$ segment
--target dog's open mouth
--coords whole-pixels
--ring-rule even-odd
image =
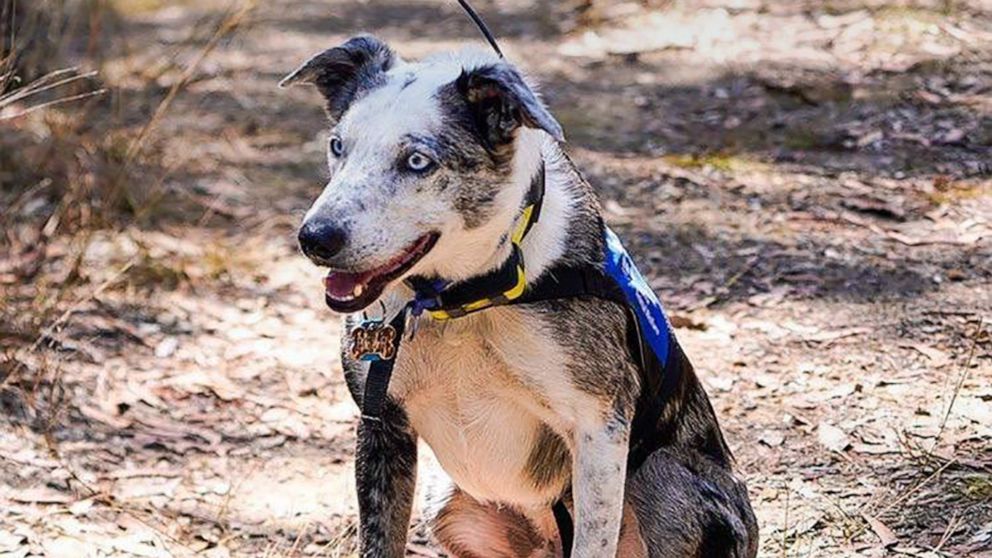
[[[388,284],[401,276],[409,270],[432,249],[439,236],[437,233],[430,233],[421,237],[383,265],[366,271],[354,272],[331,270],[324,279],[326,304],[336,312],[349,313],[358,311],[368,306],[378,299]]]

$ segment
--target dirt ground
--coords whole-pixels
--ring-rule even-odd
[[[510,57],[532,75],[566,130],[571,152],[598,190],[608,217],[655,286],[708,390],[760,516],[762,557],[992,556],[992,55],[992,6],[985,0],[934,2],[703,0],[675,3],[658,12],[615,2],[582,27],[554,3],[477,0]],[[99,67],[112,96],[0,122],[0,135],[51,146],[51,158],[87,158],[93,152],[62,150],[46,136],[60,120],[82,115],[109,137],[132,137],[152,120],[137,171],[126,175],[132,215],[62,235],[51,182],[19,185],[0,167],[3,238],[0,251],[0,557],[49,556],[354,556],[355,501],[352,477],[355,407],[347,395],[338,360],[338,320],[323,304],[320,274],[297,253],[294,227],[323,184],[325,132],[318,96],[307,89],[278,90],[275,83],[305,57],[360,31],[373,31],[408,58],[480,41],[454,1],[442,0],[271,1],[261,3],[212,47],[209,36],[230,5],[219,2],[161,3],[124,2],[113,29],[115,49],[77,60],[82,67]],[[408,555],[442,556],[415,523]]]

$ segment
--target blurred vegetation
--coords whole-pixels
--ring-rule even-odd
[[[38,241],[64,230],[74,230],[91,224],[104,208],[120,206],[122,193],[114,188],[96,188],[97,184],[111,183],[121,158],[122,138],[106,127],[111,118],[87,119],[88,110],[95,106],[107,108],[109,102],[96,72],[104,54],[114,43],[112,30],[118,22],[114,11],[106,0],[41,0],[30,2],[3,0],[3,50],[0,59],[0,123],[0,203],[8,209],[1,218],[5,233],[0,244],[9,244],[30,239],[33,235],[16,229],[16,224],[40,226]],[[90,67],[85,69],[75,67],[73,62],[84,58]],[[56,105],[67,110],[37,111]],[[37,219],[41,213],[48,213],[47,219]]]
[[[43,243],[54,235],[124,225],[152,217],[164,197],[162,183],[169,174],[159,150],[147,148],[157,142],[153,133],[176,97],[192,79],[200,62],[223,38],[236,30],[252,4],[248,3],[193,28],[185,42],[197,53],[184,68],[171,60],[161,67],[116,67],[115,83],[108,83],[103,71],[107,57],[117,59],[128,50],[121,24],[121,15],[161,7],[160,1],[67,0],[3,0],[3,50],[0,63],[0,204],[8,209],[0,218],[5,234],[0,237],[0,245]],[[119,83],[133,74],[139,87],[124,86]],[[57,105],[57,110],[37,110]]]
[[[198,66],[222,38],[234,33],[253,4],[249,2],[194,26],[182,47],[190,46],[189,62],[180,64],[172,52],[166,62],[152,69],[117,63],[128,50],[120,18],[127,13],[161,7],[163,3],[97,0],[0,0],[0,47],[0,226],[0,386],[11,383],[11,376],[25,367],[14,356],[14,349],[29,345],[28,353],[50,342],[50,335],[71,312],[65,305],[80,298],[75,288],[92,280],[80,271],[88,249],[101,230],[118,231],[133,225],[147,225],[161,215],[167,197],[165,184],[176,164],[166,165],[162,141],[155,133],[173,101],[195,76]],[[183,280],[183,274],[155,261],[143,252],[125,267],[129,273],[164,286]],[[170,199],[168,205],[182,205]]]

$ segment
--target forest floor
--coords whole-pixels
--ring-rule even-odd
[[[571,153],[597,189],[609,219],[659,293],[713,401],[760,520],[762,557],[992,556],[992,13],[986,2],[919,2],[702,0],[651,13],[625,3],[604,12],[600,24],[563,31],[558,12],[520,0],[477,1],[511,58],[532,75],[566,130]],[[112,95],[0,122],[0,224],[0,556],[353,556],[356,506],[352,479],[355,408],[345,390],[338,355],[339,320],[324,307],[320,273],[296,252],[295,227],[324,182],[325,127],[319,99],[308,89],[279,90],[276,82],[306,57],[363,30],[377,33],[406,58],[480,42],[456,3],[443,0],[265,1],[212,41],[226,2],[164,3],[134,1],[113,20],[113,49],[77,59],[82,67],[98,67]],[[89,169],[83,198],[68,197],[57,179],[17,184],[19,155],[38,154]],[[409,556],[440,556],[418,523],[413,525]],[[98,220],[92,215],[123,204],[126,217]],[[107,166],[126,161],[110,195]],[[97,132],[92,144],[72,143]]]

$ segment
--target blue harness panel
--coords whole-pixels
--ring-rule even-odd
[[[667,362],[670,346],[670,325],[660,302],[653,291],[639,271],[617,236],[609,227],[605,227],[605,273],[613,279],[622,290],[630,306],[636,315],[642,337],[651,347],[662,366]]]

